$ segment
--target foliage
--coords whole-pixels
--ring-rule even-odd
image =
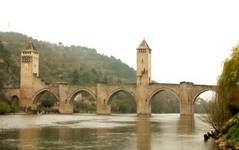
[[[233,127],[229,129],[228,133],[226,135],[226,139],[231,140],[231,142],[234,142],[232,143],[237,142],[239,141],[239,127],[233,126]]]
[[[219,78],[218,83],[218,87],[217,91],[218,95],[218,100],[226,107],[221,109],[226,112],[229,109],[232,115],[233,115],[239,111],[239,104],[238,106],[234,103],[237,103],[239,99],[238,93],[239,91],[238,87],[239,75],[239,45],[233,48],[231,56],[225,60],[222,73]],[[238,107],[236,111],[235,111],[233,107]]]
[[[0,101],[0,114],[2,114],[9,113],[11,110],[9,104],[5,103],[7,102]]]
[[[17,105],[13,104],[11,104],[10,107],[11,112],[14,113],[18,111],[19,109],[19,107]]]
[[[19,87],[20,58],[20,54],[22,49],[24,49],[26,42],[30,39],[32,40],[35,46],[39,50],[40,58],[40,76],[46,83],[50,83],[59,81],[63,81],[75,84],[102,83],[116,83],[120,81],[124,83],[130,83],[135,82],[135,70],[124,63],[120,60],[113,57],[109,57],[99,53],[94,49],[78,46],[65,46],[61,44],[59,45],[33,39],[26,36],[18,33],[8,32],[0,32],[0,40],[3,44],[5,49],[4,56],[0,50],[0,58],[2,57],[7,60],[9,66],[7,71],[2,72],[7,78],[7,80],[3,80],[5,85]]]
[[[194,105],[194,112],[197,113],[205,114],[206,113],[205,106],[209,104],[207,103],[210,103],[210,101],[205,100],[202,98],[198,97],[195,102]]]
[[[205,107],[206,112],[208,113],[208,117],[204,120],[209,123],[217,130],[223,130],[224,125],[230,118],[232,116],[238,112],[239,112],[239,90],[238,86],[239,76],[239,45],[233,48],[231,56],[225,60],[222,73],[219,77],[217,85],[217,95],[216,100],[210,103],[206,106]]]
[[[234,116],[229,120],[226,122],[223,128],[224,132],[226,133],[225,136],[229,143],[234,144],[239,142],[239,112],[238,114]]]
[[[45,108],[49,108],[53,107],[56,103],[57,101],[56,97],[52,94],[49,92],[47,91],[45,92],[41,95],[40,96],[38,99],[38,100],[40,103],[40,107],[43,108],[41,107]]]
[[[207,123],[209,123],[216,131],[220,131],[222,128],[224,124],[228,118],[226,117],[227,115],[226,110],[224,110],[225,108],[224,103],[223,103],[217,99],[214,100],[209,102],[204,105],[204,108],[205,110],[208,115],[203,117],[202,119]]]
[[[3,58],[5,57],[6,52],[1,41],[0,42],[0,62],[1,60],[0,65],[0,100],[4,100],[5,98],[3,91],[2,92],[3,86],[3,82],[6,78],[5,74],[3,73],[6,71],[5,66],[6,66],[4,62],[5,62]]]
[[[114,113],[136,113],[136,104],[133,98],[130,94],[129,94],[125,92],[121,91],[116,93],[114,93],[116,94],[112,96],[109,103],[110,103],[111,107],[111,112]]]
[[[49,99],[45,99],[41,101],[41,105],[44,107],[48,108],[54,106],[55,102],[53,100]]]
[[[0,75],[1,73],[0,80],[0,90],[1,88],[2,90],[3,86],[8,86],[15,85],[14,82],[16,79],[16,74],[19,74],[20,68],[16,65],[16,61],[12,56],[11,52],[8,50],[7,50],[5,42],[1,39],[1,34],[0,36]]]
[[[166,91],[162,91],[152,97],[151,102],[151,107],[152,113],[179,113],[180,111],[179,104],[179,100],[171,93]]]
[[[74,97],[73,102],[73,111],[77,113],[83,113],[96,112],[96,101],[91,95],[86,92],[85,93],[84,91],[79,93]]]
[[[111,109],[112,113],[132,113],[131,110],[131,105],[127,103],[125,103],[125,100],[118,97],[119,98],[117,98],[113,101],[111,105]]]
[[[71,79],[72,77],[71,84],[76,85],[80,84],[80,75],[78,71],[76,70],[75,69],[71,75],[72,76]]]

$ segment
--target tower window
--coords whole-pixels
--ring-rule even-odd
[[[31,52],[29,51],[24,51],[23,54],[31,54]]]
[[[139,53],[146,53],[146,49],[139,49],[139,51],[138,49]]]
[[[30,56],[22,56],[22,62],[24,63],[28,63],[32,61],[32,57]]]

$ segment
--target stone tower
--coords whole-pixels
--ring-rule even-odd
[[[143,85],[141,86],[149,85],[151,81],[151,50],[149,46],[145,40],[143,40],[137,49],[137,71],[136,75],[137,81],[137,85]]]
[[[21,65],[20,82],[20,87],[24,89],[28,88],[32,88],[33,84],[34,78],[39,76],[39,54],[37,50],[34,46],[32,42],[30,41],[29,41],[26,46],[26,47],[21,53]]]

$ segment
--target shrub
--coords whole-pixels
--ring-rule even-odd
[[[229,140],[229,143],[237,143],[239,140],[239,127],[238,126],[235,126],[231,127],[226,135],[226,139]]]
[[[239,139],[239,127],[234,126],[232,127],[231,127],[226,135],[226,138],[229,139]]]
[[[48,108],[54,106],[55,102],[55,101],[49,99],[45,99],[41,101],[41,105],[44,107]]]
[[[10,108],[9,104],[8,104],[5,102],[0,101],[0,114],[2,114],[9,113],[11,109]]]
[[[19,109],[17,105],[13,105],[13,103],[10,107],[12,113],[13,112],[14,113],[18,111]]]

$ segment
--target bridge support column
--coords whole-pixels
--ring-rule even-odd
[[[193,109],[193,108],[192,104],[185,103],[181,103],[180,106],[180,114],[183,115],[193,115],[194,114]]]
[[[73,105],[69,103],[68,99],[67,98],[67,93],[68,85],[67,87],[66,83],[60,83],[59,86],[59,113],[65,114],[69,114],[73,113]]]
[[[97,85],[97,99],[96,103],[97,101],[96,106],[97,104],[96,113],[99,115],[110,115],[111,113],[111,109],[109,105],[107,103],[107,93],[104,87],[102,86],[104,85],[98,84]]]
[[[110,115],[111,113],[111,111],[110,106],[109,106],[103,102],[105,101],[101,99],[97,99],[97,109],[96,113],[99,115]]]
[[[33,103],[33,96],[32,89],[27,88],[23,88],[21,89],[20,90],[20,102],[19,106],[23,108],[27,108],[32,107]]]
[[[137,115],[146,115],[150,116],[151,114],[151,110],[149,105],[148,107],[148,104],[145,99],[138,99],[139,101],[138,100],[137,111]]]
[[[146,96],[144,95],[148,95],[144,92],[146,92],[144,87],[142,86],[138,86],[136,90],[136,94],[137,106],[137,115],[146,115],[150,116],[151,114],[151,107],[149,105],[149,101],[148,103]]]
[[[193,83],[189,82],[181,82],[180,85],[180,114],[183,115],[193,115],[193,109],[192,94],[192,89]]]
[[[59,100],[59,113],[65,114],[69,114],[73,113],[73,105],[72,105],[66,101],[62,100]]]

